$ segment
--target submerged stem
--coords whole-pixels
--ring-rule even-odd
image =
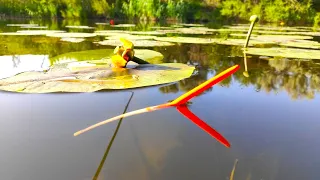
[[[237,163],[238,163],[238,159],[236,159],[234,163],[234,165],[230,175],[230,180],[233,180],[234,179],[234,175]]]
[[[98,178],[102,168],[108,155],[112,145],[118,132],[123,119],[124,118],[121,118],[118,123],[115,131],[107,147],[102,159],[98,168],[93,178],[93,180],[97,180]],[[126,113],[127,110],[132,98],[134,93],[132,92],[130,93],[132,93],[128,102],[123,112],[124,113]]]
[[[250,17],[251,24],[247,35],[246,41],[244,47],[245,48],[247,48],[251,34],[255,23],[258,21],[258,16],[256,15],[254,15]]]

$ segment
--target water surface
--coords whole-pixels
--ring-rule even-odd
[[[54,180],[58,179],[79,180],[93,179],[99,165],[117,125],[116,121],[75,137],[73,133],[95,123],[122,113],[133,90],[134,94],[128,110],[129,111],[166,102],[175,98],[234,64],[240,64],[241,69],[229,78],[192,100],[189,109],[226,137],[232,143],[229,150],[180,114],[174,109],[168,109],[131,117],[124,119],[99,175],[99,179],[119,180],[117,179],[166,180],[183,179],[188,180],[201,179],[205,180],[222,179],[229,179],[234,161],[238,159],[234,180],[260,179],[283,180],[320,179],[320,160],[317,155],[320,150],[319,96],[320,80],[320,65],[316,60],[303,61],[284,59],[271,61],[255,56],[247,56],[247,62],[249,77],[244,76],[244,60],[241,47],[216,45],[178,44],[174,47],[151,48],[164,54],[164,62],[178,62],[199,65],[197,75],[173,84],[128,90],[86,93],[24,94],[0,92],[0,143],[0,178],[10,180]],[[54,38],[27,36],[20,37],[12,36],[8,37],[1,36],[0,72],[1,78],[27,70],[29,65],[42,70],[50,66],[50,58],[68,52],[94,49],[113,48],[94,44],[89,41],[78,43],[61,42]],[[41,24],[53,29],[63,29],[63,25]],[[6,22],[2,22],[0,29],[6,32],[12,30],[6,26]]]

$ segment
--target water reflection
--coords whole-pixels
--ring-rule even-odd
[[[298,60],[282,58],[274,58],[254,56],[247,56],[239,47],[227,46],[221,46],[186,45],[182,46],[179,46],[176,51],[164,51],[165,57],[164,61],[170,62],[176,62],[193,64],[197,64],[199,67],[199,73],[189,78],[170,85],[159,88],[160,91],[164,93],[175,93],[179,91],[187,91],[206,80],[207,80],[208,73],[215,73],[220,72],[235,64],[241,63],[241,66],[245,68],[242,72],[238,72],[219,83],[221,86],[230,87],[233,82],[238,82],[242,85],[247,87],[252,86],[257,90],[255,91],[270,93],[270,92],[279,93],[280,91],[284,91],[293,99],[313,99],[316,93],[320,92],[320,63],[315,60]],[[175,55],[175,53],[179,54],[181,55]]]
[[[41,71],[49,69],[50,66],[49,57],[48,55],[8,55],[6,56],[0,56],[0,79],[16,75],[17,74],[28,71]]]

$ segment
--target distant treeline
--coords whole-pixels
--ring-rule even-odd
[[[95,18],[99,17],[106,18],[112,18],[154,20],[171,19],[175,20],[190,21],[198,20],[207,21],[222,21],[226,20],[234,22],[239,22],[242,20],[247,20],[253,14],[258,14],[262,22],[273,22],[278,23],[282,22],[288,24],[311,24],[318,25],[320,21],[320,0],[0,0],[0,16],[23,17],[64,18]]]

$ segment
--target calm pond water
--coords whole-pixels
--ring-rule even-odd
[[[319,108],[320,104],[320,66],[319,61],[294,60],[290,59],[270,60],[256,56],[247,56],[248,77],[244,76],[244,57],[239,46],[188,44],[178,44],[171,47],[147,48],[161,52],[164,56],[163,62],[178,62],[199,65],[198,74],[174,84],[118,91],[106,91],[90,93],[21,94],[17,93],[0,92],[0,143],[0,178],[8,180],[89,180],[98,175],[98,179],[119,180],[175,180],[179,179],[188,180],[200,179],[205,180],[222,180],[229,179],[235,161],[238,160],[234,176],[234,180],[320,180],[320,174],[320,138]],[[60,42],[55,38],[47,38],[36,36],[0,36],[0,73],[2,77],[7,77],[22,71],[49,67],[51,58],[63,53],[95,49],[114,48],[95,44],[90,41],[104,38],[96,37],[81,43]],[[234,64],[239,64],[241,69],[229,78],[192,100],[189,109],[226,137],[231,144],[231,148],[226,148],[187,119],[174,109],[167,109],[130,117],[123,120],[109,152],[107,147],[116,129],[117,122],[110,123],[76,137],[72,133],[95,123],[122,113],[133,91],[133,98],[127,111],[130,111],[166,102],[175,98]],[[1,21],[0,28],[3,32],[16,31],[18,27],[7,27],[8,23],[36,23],[49,26],[50,29],[62,29],[67,24],[21,21]],[[102,160],[107,150],[107,159]],[[138,27],[144,29],[144,25]]]

